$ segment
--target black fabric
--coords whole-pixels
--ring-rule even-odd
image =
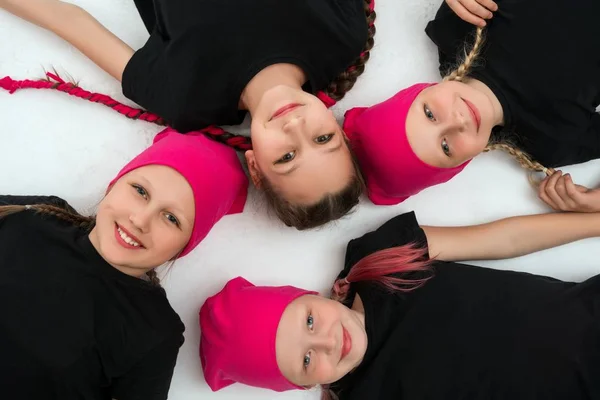
[[[28,211],[23,211],[0,219],[0,398],[15,400],[158,400],[166,399],[177,355],[183,340],[184,325],[170,305],[162,288],[153,287],[147,282],[122,273],[104,261],[89,241],[87,233],[62,220]],[[50,204],[65,208],[70,206],[63,200],[55,197],[31,196],[0,196],[0,205],[15,204]]]
[[[246,112],[237,110],[242,91],[252,77],[267,66],[278,63],[290,63],[301,67],[309,79],[307,90],[315,92],[323,89],[358,57],[366,42],[367,28],[363,0],[260,0],[256,1],[236,0],[153,0],[135,0],[136,4],[147,28],[152,30],[147,43],[133,55],[123,73],[122,86],[125,96],[164,118],[176,129],[183,132],[202,128],[209,125],[231,125],[241,123]],[[150,15],[153,9],[156,14],[154,20]]]
[[[435,276],[421,288],[409,293],[390,294],[371,283],[351,284],[364,303],[368,346],[363,362],[334,386],[340,391],[340,400],[446,400],[450,399],[473,400],[583,400],[600,399],[600,275],[579,284],[518,272],[495,270],[455,263],[435,262],[433,267]],[[426,243],[426,238],[413,213],[396,217],[377,230],[349,243],[347,253],[347,264],[342,276],[346,275],[355,261],[376,251],[412,242]]]
[[[503,105],[507,132],[514,132],[512,140],[541,163],[549,167],[579,163],[600,157],[600,116],[594,111],[600,100],[600,24],[595,20],[600,13],[600,2],[596,0],[497,0],[499,9],[488,23],[484,50],[470,75],[488,85]],[[459,63],[457,56],[462,56],[465,43],[473,44],[475,28],[457,17],[444,2],[434,20],[427,25],[426,32],[439,49],[440,59],[440,72],[444,75]]]

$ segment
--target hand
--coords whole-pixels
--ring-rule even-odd
[[[491,0],[445,0],[449,7],[463,20],[477,26],[482,27],[486,26],[486,19],[491,19],[493,16],[492,12],[499,10],[497,4]]]
[[[538,193],[539,197],[552,208],[557,211],[588,212],[600,212],[600,189],[592,189],[579,185],[574,184],[570,174],[562,174],[562,172],[557,170],[554,174],[546,178],[540,183]]]

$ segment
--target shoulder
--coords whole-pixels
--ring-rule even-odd
[[[349,269],[355,264],[363,258],[378,251],[409,244],[415,244],[421,246],[427,246],[426,236],[420,227],[414,212],[409,212],[397,216],[391,219],[372,232],[367,233],[361,237],[351,240],[347,246],[345,262],[345,268]]]

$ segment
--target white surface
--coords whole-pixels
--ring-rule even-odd
[[[198,353],[199,331],[197,313],[205,298],[220,289],[228,279],[241,275],[258,284],[290,284],[326,292],[342,265],[346,242],[376,227],[399,213],[415,209],[421,223],[445,225],[478,223],[512,215],[538,213],[546,210],[529,187],[525,174],[514,162],[502,154],[487,154],[479,157],[460,175],[447,184],[429,189],[396,207],[376,207],[364,200],[353,215],[316,231],[300,232],[284,226],[267,214],[258,194],[253,191],[244,214],[224,218],[192,254],[176,263],[163,282],[173,305],[186,325],[186,344],[181,348],[170,394],[172,400],[213,399],[316,399],[318,391],[281,394],[235,385],[216,393],[211,392],[203,379]],[[149,123],[130,121],[107,108],[52,91],[23,90],[11,95],[0,91],[0,194],[53,194],[63,197],[81,211],[92,210],[110,179],[127,161],[148,145],[159,128]],[[427,20],[434,15],[440,0],[377,0],[377,29],[376,44],[365,73],[354,89],[336,110],[339,117],[347,107],[374,104],[417,80],[437,80],[436,51],[423,32]],[[0,10],[0,77],[10,75],[16,79],[43,77],[43,68],[70,74],[84,88],[123,99],[119,84],[63,41]],[[478,263],[496,268],[521,270],[571,280],[581,280],[600,272],[600,246],[596,238],[510,261]],[[147,34],[131,0],[77,0],[81,5],[132,46],[137,49],[144,43]],[[598,180],[599,163],[594,162],[567,169],[579,183],[594,185]]]

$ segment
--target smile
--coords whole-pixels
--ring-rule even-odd
[[[303,105],[297,103],[293,103],[282,107],[275,112],[270,119],[271,120],[275,119],[290,112],[291,111]]]
[[[465,99],[463,99],[463,100],[467,106],[471,115],[477,131],[479,131],[479,130],[481,123],[481,117],[479,111],[476,106],[469,101]]]
[[[118,243],[123,247],[130,249],[140,249],[144,248],[139,239],[134,236],[124,229],[117,224],[115,224],[115,235]]]
[[[348,331],[342,326],[343,333],[342,338],[343,336],[342,343],[340,361],[344,359],[349,352],[351,351],[352,347],[352,340],[350,335]]]

